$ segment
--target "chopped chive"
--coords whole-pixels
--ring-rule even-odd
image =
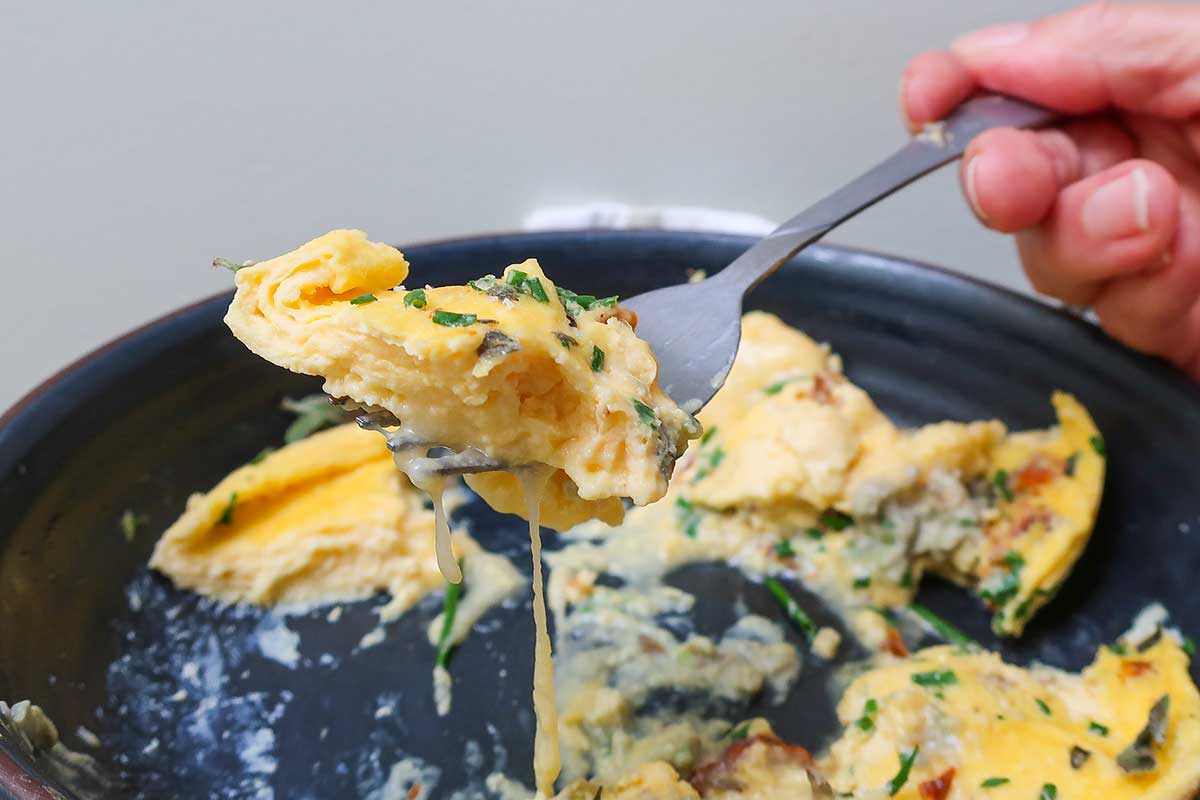
[[[955,672],[951,670],[944,670],[942,671],[933,671],[918,673],[914,673],[911,677],[912,682],[918,686],[927,687],[932,687],[936,686],[941,687],[955,685],[959,683]]]
[[[1190,637],[1183,637],[1181,644],[1181,649],[1190,657],[1195,657],[1197,648],[1195,640]]]
[[[548,296],[539,278],[527,278],[523,286],[537,302],[548,303]]]
[[[257,262],[250,261],[240,262],[236,262],[229,259],[219,257],[212,260],[213,267],[223,267],[235,273],[241,269],[252,266]]]
[[[276,451],[276,448],[269,446],[259,451],[248,463],[251,465],[255,465],[259,464],[275,451]]]
[[[1071,477],[1074,475],[1080,455],[1078,451],[1072,453],[1065,459],[1064,466],[1064,475]]]
[[[640,422],[656,430],[660,427],[661,423],[654,409],[636,398],[631,398],[634,407],[637,413]],[[593,354],[593,365],[595,362],[595,358]]]
[[[1162,745],[1165,741],[1170,701],[1169,695],[1163,695],[1150,710],[1147,723],[1135,738],[1133,742],[1117,755],[1116,760],[1119,767],[1126,773],[1140,773],[1154,770],[1158,764],[1154,751],[1155,744]]]
[[[460,313],[441,310],[435,310],[432,315],[432,322],[447,327],[466,327],[475,323],[478,319],[477,315],[468,313]]]
[[[569,349],[573,346],[578,345],[578,341],[572,337],[566,334],[555,332],[554,335],[565,349]]]
[[[821,529],[815,527],[811,527],[806,529],[806,533],[808,537],[815,540],[819,540],[823,538],[825,534]]]
[[[1006,469],[998,469],[994,475],[992,483],[1000,494],[1006,501],[1011,502],[1014,500],[1014,493],[1010,487],[1009,482],[1009,475]]]
[[[594,372],[599,372],[604,369],[605,361],[605,352],[599,347],[594,345],[592,350],[591,363],[591,370]]]
[[[768,577],[764,583],[792,623],[796,625],[811,642],[817,631],[817,625],[812,619],[799,605],[779,580]]]
[[[1042,713],[1047,716],[1052,716],[1052,712],[1049,706],[1043,699],[1039,698],[1035,698],[1035,701]]]
[[[217,521],[217,524],[224,525],[231,525],[233,521],[234,509],[238,500],[238,492],[232,492],[227,504]]]
[[[986,779],[980,784],[981,788],[993,788],[1010,783],[1010,779],[1006,777],[993,777]]]
[[[1102,458],[1105,458],[1107,454],[1105,443],[1101,437],[1093,435],[1094,436],[1089,437],[1089,442],[1094,452]]]
[[[463,585],[447,582],[443,605],[443,621],[438,639],[435,664],[445,669],[454,646],[451,640],[451,634]],[[459,564],[461,571],[462,562],[460,558]]]
[[[903,754],[899,754],[900,768],[896,775],[888,782],[887,787],[889,796],[895,796],[903,787],[907,782],[913,765],[919,753],[920,747],[914,747],[907,755]]]
[[[841,531],[849,527],[854,525],[854,520],[849,516],[841,512],[832,509],[823,512],[820,518],[821,523],[833,531]]]
[[[872,698],[865,702],[862,714],[855,724],[859,729],[865,732],[871,731],[874,727],[873,715],[878,711],[878,704],[876,700]]]
[[[1039,800],[1056,800],[1057,796],[1057,787],[1053,784],[1048,783],[1043,785],[1039,796]]]
[[[970,518],[961,518],[959,521],[959,525],[962,527],[978,527],[980,523],[978,520]]]
[[[913,576],[910,568],[906,568],[901,577],[900,584],[901,588],[907,589],[913,587]]]
[[[869,588],[871,581],[870,576],[862,576],[854,579],[853,584],[853,588],[861,590],[861,589]]]
[[[910,610],[930,626],[937,634],[950,643],[962,646],[972,646],[976,644],[972,639],[952,624],[923,605],[914,603],[910,606]]]
[[[374,294],[368,293],[363,294],[352,298],[349,302],[353,305],[362,305],[376,302],[378,298]]]
[[[702,513],[692,502],[683,497],[678,497],[675,502],[679,523],[688,537],[693,539],[697,537]]]
[[[126,509],[120,518],[119,523],[123,535],[127,542],[132,542],[136,536],[139,527],[144,523],[145,519],[136,513],[131,509]]]
[[[745,722],[735,727],[729,732],[728,737],[731,741],[740,741],[747,738],[750,726],[750,722]]]
[[[1089,724],[1089,732],[1102,737],[1105,737],[1109,735],[1110,729],[1106,726],[1091,720]]]
[[[1009,550],[1003,558],[1006,564],[1014,571],[1024,566],[1026,562],[1024,558],[1019,552]]]
[[[1107,646],[1110,651],[1116,655],[1124,657],[1128,652],[1124,644],[1117,642]]]
[[[410,291],[405,294],[403,300],[405,306],[420,309],[424,308],[427,304],[427,297],[424,289],[419,288]]]
[[[787,558],[794,557],[796,554],[792,546],[790,539],[783,539],[775,544],[774,549],[777,556],[781,558]]]
[[[718,428],[717,426],[714,426],[705,431],[705,432],[701,438],[701,445],[707,444],[717,432]]]
[[[521,288],[528,278],[528,274],[520,270],[512,270],[505,281],[511,286]]]
[[[593,308],[603,308],[615,306],[618,302],[618,296],[611,296],[598,299],[594,296],[577,294],[573,291],[556,286],[555,288],[559,299],[568,315],[574,317]]]

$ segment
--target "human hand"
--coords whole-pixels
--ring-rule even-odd
[[[1200,5],[1125,5],[1098,3],[1035,22],[990,27],[959,38],[948,51],[929,51],[910,61],[901,83],[900,104],[909,126],[914,130],[945,115],[974,92],[984,89],[1016,96],[1082,118],[1038,132],[998,129],[983,133],[968,146],[961,164],[962,188],[977,217],[991,229],[1014,234],[1021,260],[1034,289],[1076,306],[1092,306],[1106,331],[1134,348],[1169,359],[1200,381]]]

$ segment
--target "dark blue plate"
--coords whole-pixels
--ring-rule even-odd
[[[382,645],[356,650],[358,639],[374,625],[373,600],[351,605],[335,625],[317,611],[285,620],[301,636],[295,668],[265,658],[253,642],[275,619],[254,609],[221,609],[175,589],[143,567],[158,533],[179,514],[189,493],[207,488],[269,444],[278,444],[289,417],[277,409],[280,398],[318,390],[318,382],[289,374],[252,356],[222,325],[228,293],[178,311],[103,347],[41,385],[0,420],[0,699],[34,699],[56,720],[67,744],[86,751],[74,733],[83,724],[104,742],[93,754],[122,782],[113,795],[348,797],[379,786],[400,756],[416,756],[443,769],[437,797],[478,780],[497,764],[529,783],[532,734],[530,703],[532,631],[527,605],[496,610],[456,654],[452,667],[458,679],[452,715],[438,719],[428,690],[432,652],[422,634],[438,605],[427,601],[394,625]],[[851,377],[900,423],[998,417],[1016,429],[1051,423],[1049,395],[1056,387],[1072,392],[1090,408],[1107,440],[1111,469],[1096,534],[1072,576],[1019,642],[996,642],[976,600],[945,585],[927,585],[922,598],[969,633],[1013,659],[1079,668],[1148,602],[1162,600],[1182,628],[1200,633],[1200,592],[1191,591],[1200,572],[1200,391],[1174,370],[1111,342],[1095,327],[1023,297],[923,265],[841,248],[812,247],[754,293],[750,305],[772,311],[842,353]],[[750,244],[742,237],[654,232],[569,232],[484,237],[405,248],[419,282],[457,283],[534,255],[556,281],[583,292],[627,295],[685,279],[688,269],[719,270]],[[836,732],[825,667],[809,664],[787,704],[727,710],[732,714],[766,713],[784,736],[815,749]],[[717,564],[683,569],[674,580],[699,595],[697,629],[719,630],[728,623],[736,596],[767,615],[777,613],[764,591]],[[0,729],[0,796],[52,797],[44,763],[32,763]],[[477,538],[529,570],[523,525],[474,505],[466,510]],[[125,542],[118,520],[130,508],[146,519],[133,543]],[[816,599],[800,594],[815,617],[833,621]]]

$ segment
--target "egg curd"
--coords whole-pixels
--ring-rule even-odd
[[[623,496],[642,506],[663,496],[676,459],[699,430],[693,418],[673,403],[656,385],[657,365],[647,345],[638,339],[616,298],[587,297],[555,286],[533,259],[508,267],[500,277],[482,276],[466,285],[405,289],[409,266],[399,250],[367,240],[363,232],[338,229],[283,255],[236,271],[237,292],[225,319],[232,332],[259,356],[293,371],[323,377],[328,394],[389,411],[421,439],[459,451],[474,447],[507,466],[543,464],[554,468],[540,508],[542,524],[563,529],[589,518],[620,521]],[[508,512],[527,514],[517,478],[499,473],[467,478],[486,501]]]

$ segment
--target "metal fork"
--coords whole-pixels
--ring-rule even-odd
[[[1033,128],[1048,125],[1060,116],[1054,112],[1006,96],[985,95],[966,101],[943,121],[928,126],[889,158],[784,223],[710,279],[650,291],[621,302],[623,306],[638,313],[638,336],[648,342],[659,363],[658,381],[666,393],[692,414],[708,402],[725,381],[738,348],[744,295],[806,246],[846,220],[926,174],[960,157],[971,139],[987,130],[999,127]]]
[[[413,451],[429,452],[432,448],[442,452],[438,455],[412,458],[407,461],[407,468],[411,474],[433,474],[441,476],[459,475],[503,470],[509,467],[476,448],[469,448],[456,452],[451,450],[403,428],[400,420],[387,410],[374,406],[365,406],[345,397],[330,397],[330,402],[356,415],[354,420],[360,428],[385,435],[388,449],[394,453]]]

